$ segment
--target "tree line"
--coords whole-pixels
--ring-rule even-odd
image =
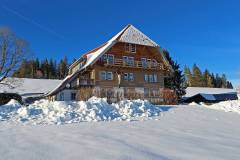
[[[58,61],[51,59],[45,59],[40,61],[37,57],[36,59],[28,60],[24,59],[21,64],[18,70],[17,70],[13,73],[13,77],[24,78],[29,78],[55,79],[63,79],[68,73],[68,69],[69,65],[68,60],[65,56],[62,60],[61,58],[60,61]]]
[[[187,66],[184,67],[185,85],[188,87],[202,87],[219,88],[233,88],[233,86],[231,82],[227,80],[227,78],[225,74],[219,75],[218,73],[216,74],[212,73],[207,69],[206,69],[202,72],[200,68],[195,64],[194,64],[191,69]]]

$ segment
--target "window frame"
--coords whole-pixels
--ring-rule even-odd
[[[109,71],[107,72],[106,73],[106,80],[113,80],[113,73]],[[108,76],[110,72],[111,77],[110,75],[110,79]]]
[[[126,65],[128,65],[128,56],[124,56],[122,57],[123,59],[123,63]]]
[[[153,75],[151,74],[150,73],[148,78],[150,83],[153,83]]]
[[[125,51],[131,53],[136,53],[136,47],[137,49],[136,44],[128,43],[127,43],[125,45]]]
[[[108,54],[107,59],[107,63],[109,64],[114,64],[114,55],[112,54]],[[108,57],[112,57],[112,62],[110,63],[110,58]]]
[[[71,92],[71,100],[74,101],[76,100],[76,93],[75,92]],[[73,98],[73,97],[75,97]],[[73,96],[74,95],[74,96]]]
[[[132,73],[128,73],[128,80],[130,81],[134,81],[134,74]],[[130,79],[130,77],[131,77],[131,78]]]
[[[128,58],[128,65],[130,66],[134,66],[134,57],[130,56]]]
[[[123,78],[124,81],[128,81],[128,73],[124,73]]]
[[[158,78],[157,74],[153,74],[153,80],[156,84],[158,82],[157,78],[158,80],[157,76]]]
[[[130,46],[130,52],[132,53],[136,53],[136,44],[130,44],[131,48]]]
[[[147,66],[147,58],[141,58],[141,61],[142,67],[146,68]]]
[[[100,80],[106,80],[106,71],[100,71]],[[104,77],[103,79],[103,75],[104,73]]]
[[[126,43],[125,46],[125,51],[128,52],[130,51],[130,43]]]
[[[156,59],[152,59],[153,66],[156,67],[157,67],[158,62],[157,61]]]
[[[60,96],[60,101],[64,101],[64,92],[60,92],[59,98]]]
[[[108,55],[107,54],[103,54],[102,58],[103,59],[101,60],[106,62],[108,58]]]
[[[149,82],[149,79],[148,74],[144,74],[144,80],[145,82]]]

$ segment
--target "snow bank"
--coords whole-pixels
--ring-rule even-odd
[[[0,107],[0,121],[2,121],[10,119],[16,112],[21,106],[18,101],[17,101],[13,99],[11,100],[6,104],[1,106]]]
[[[235,112],[240,114],[240,100],[232,100],[228,101],[225,101],[217,103],[210,105],[204,104],[206,103],[200,102],[199,104],[194,102],[187,104],[190,106],[202,106],[210,109],[221,110],[227,112]]]
[[[16,101],[12,100],[7,104],[3,106],[0,106],[0,120],[7,120],[7,118],[16,121],[34,124],[53,124],[76,123],[80,122],[101,121],[123,121],[121,120],[129,121],[139,119],[147,119],[154,116],[158,116],[161,111],[162,111],[160,107],[151,104],[147,101],[139,100],[125,100],[115,104],[108,104],[105,98],[99,98],[93,97],[86,101],[77,101],[73,102],[57,101],[52,102],[44,99],[38,101],[28,106],[22,106]]]
[[[231,101],[225,101],[210,105],[204,105],[203,103],[203,107],[204,106],[211,109],[222,110],[226,112],[235,112],[240,114],[240,100],[233,100]]]

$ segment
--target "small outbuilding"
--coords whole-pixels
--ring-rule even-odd
[[[19,101],[20,98],[25,102],[32,99],[41,97],[43,96],[55,88],[60,84],[62,80],[42,79],[21,78],[15,78],[7,77],[0,85],[0,104],[3,104],[7,102],[11,99],[15,99]]]
[[[221,101],[234,100],[238,100],[237,91],[233,89],[217,88],[213,88],[195,87],[188,87],[186,90],[186,95],[184,95],[183,100],[183,102],[188,103],[194,102],[199,103],[199,102],[212,103],[216,103]]]

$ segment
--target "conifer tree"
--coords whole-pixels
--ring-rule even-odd
[[[227,81],[227,88],[232,89],[233,89],[233,86],[231,82],[229,81]]]
[[[180,69],[180,65],[176,62],[174,62],[170,56],[169,52],[165,50],[164,49],[163,53],[170,64],[172,66],[173,72],[171,76],[167,78],[165,78],[165,87],[173,90],[176,92],[178,99],[178,101],[180,101],[182,96],[185,94],[185,90],[186,86],[184,85],[185,79],[183,74],[181,70]]]
[[[185,85],[189,87],[191,87],[192,86],[191,81],[192,83],[192,75],[191,71],[189,67],[185,65],[184,68],[185,81]]]
[[[195,64],[194,64],[192,69],[193,73],[192,80],[191,84],[192,82],[192,87],[202,87],[203,85],[203,80],[202,73],[199,67]]]
[[[222,83],[221,81],[222,85],[221,88],[227,88],[227,79],[225,74],[223,74],[221,78]]]
[[[203,87],[208,87],[213,88],[214,86],[212,76],[211,76],[209,71],[206,69],[203,74]]]

